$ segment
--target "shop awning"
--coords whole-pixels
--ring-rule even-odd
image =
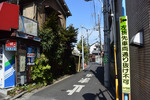
[[[6,3],[0,3],[0,30],[11,31],[11,29],[18,29],[19,19],[19,6],[17,5]]]

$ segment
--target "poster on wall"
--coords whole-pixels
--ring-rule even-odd
[[[35,48],[32,47],[28,47],[27,50],[27,65],[35,65],[34,60],[35,62],[35,55],[36,57],[35,52]]]
[[[25,70],[26,62],[25,64],[26,58],[26,56],[24,55],[20,55],[20,72],[24,72]]]

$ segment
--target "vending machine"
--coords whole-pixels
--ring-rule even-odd
[[[15,86],[15,51],[9,51],[5,50],[5,48],[6,50],[5,45],[0,45],[0,88],[6,88]]]

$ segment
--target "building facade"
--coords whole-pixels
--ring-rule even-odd
[[[96,42],[89,46],[91,47],[89,49],[90,59],[91,62],[101,63],[102,61],[101,57],[102,59],[103,50],[103,46],[100,47],[100,43],[98,41]]]
[[[45,1],[41,0],[21,0],[20,3],[21,8],[20,11],[22,14],[22,15],[34,20],[38,21],[39,25],[40,29],[41,28],[47,17],[48,18],[52,13],[56,12],[54,13],[57,13],[59,20],[58,18],[58,23],[61,27],[66,28],[66,18],[70,16],[71,16],[71,14],[67,6],[67,5],[64,0],[43,0]]]
[[[42,28],[42,26],[45,21],[53,12],[57,14],[58,16],[58,23],[61,27],[65,28],[66,26],[66,18],[71,15],[71,14],[64,0],[22,0],[18,3],[16,2],[20,0],[0,0],[0,21],[1,19],[0,28],[0,33],[3,35],[0,35],[0,88],[5,88],[12,87],[18,85],[27,83],[32,81],[31,76],[31,70],[34,65],[34,60],[40,56],[40,40],[42,40],[38,37],[38,33],[39,27]],[[18,4],[20,5],[15,5]]]

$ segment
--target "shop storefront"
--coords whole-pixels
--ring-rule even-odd
[[[30,82],[32,81],[31,76],[31,69],[35,64],[34,62],[37,57],[39,57],[40,53],[40,40],[38,37],[38,24],[37,22],[19,15],[19,7],[20,6],[6,3],[1,3],[0,5],[0,21],[1,19],[0,28],[0,73],[0,88],[5,88],[12,87],[18,85],[22,85],[28,82]],[[1,15],[5,15],[5,17],[1,16]]]

